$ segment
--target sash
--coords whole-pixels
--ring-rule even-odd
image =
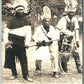
[[[44,28],[41,28],[44,34],[48,39],[48,40],[52,40],[52,38],[51,38],[47,35],[43,29]]]

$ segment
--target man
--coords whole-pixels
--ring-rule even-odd
[[[82,73],[82,68],[81,67],[79,55],[78,51],[79,45],[79,26],[77,18],[74,16],[75,12],[76,9],[71,7],[69,8],[66,10],[65,10],[67,13],[65,16],[60,19],[56,27],[58,30],[59,28],[60,34],[60,42],[58,43],[60,43],[59,47],[60,45],[59,50],[59,51],[65,53],[65,52],[69,53],[70,54],[71,52],[73,56],[76,64],[76,67],[78,71],[78,73]],[[62,55],[61,64],[63,69],[66,73],[68,71],[67,66],[67,62],[69,58],[69,56],[67,56],[68,54],[66,56],[67,57],[63,56]]]
[[[24,10],[25,10],[24,6],[20,5],[19,5],[15,7],[15,16],[11,19],[7,25],[7,27],[6,27],[4,32],[3,39],[5,43],[6,47],[5,56],[5,63],[4,67],[7,68],[11,69],[12,73],[12,77],[10,79],[12,80],[17,78],[17,73],[15,61],[15,56],[17,56],[19,58],[21,66],[23,78],[28,81],[32,81],[33,80],[29,78],[28,67],[27,62],[26,49],[28,46],[31,40],[31,25],[29,21],[28,21],[24,15]]]
[[[34,35],[33,38],[37,45],[37,49],[35,50],[34,55],[36,58],[36,63],[35,61],[36,66],[36,70],[35,75],[41,75],[41,64],[42,60],[45,60],[51,58],[51,65],[53,73],[54,78],[55,77],[58,77],[58,43],[57,45],[58,41],[57,43],[58,37],[59,36],[55,34],[57,34],[54,27],[50,25],[51,14],[50,16],[48,12],[48,14],[44,13],[42,17],[42,25],[41,25],[37,27]]]

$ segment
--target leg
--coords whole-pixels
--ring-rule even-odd
[[[41,64],[42,60],[37,60],[37,58],[35,62],[36,70],[35,75],[37,76],[41,75]]]
[[[65,73],[66,72],[68,71],[67,64],[67,60],[69,59],[64,56],[62,56],[61,61],[61,65]]]
[[[62,67],[65,73],[66,72],[68,71],[67,66],[67,61],[66,63],[62,62],[61,63]]]
[[[41,64],[42,60],[37,60],[35,61],[36,69],[37,70],[41,70]]]
[[[23,48],[20,48],[20,51],[18,56],[19,56],[21,66],[23,78],[28,81],[30,82],[34,81],[30,78],[29,79],[28,67],[27,63],[28,65],[27,60],[27,59],[25,47],[21,47]]]
[[[13,76],[17,77],[17,73],[15,61],[15,60],[15,55],[13,59],[14,59],[14,60],[11,60],[12,61],[11,65],[12,63],[12,69],[11,67],[12,75]]]
[[[58,77],[58,71],[59,67],[58,64],[58,58],[59,54],[58,53],[58,43],[57,42],[53,44],[50,46],[51,61],[51,65],[53,73],[54,78],[55,77]]]
[[[12,73],[12,76],[14,76],[10,79],[15,79],[17,76],[16,66],[15,61],[15,53],[13,52],[13,48],[8,48],[6,49],[5,58],[5,63],[4,68],[7,68],[11,69]]]
[[[12,75],[10,79],[13,80],[17,78],[17,74],[16,67],[15,69],[11,69]]]
[[[12,77],[13,75],[16,79],[17,75],[17,73],[15,61],[15,55],[12,61],[11,59],[12,63],[11,62],[12,67],[11,70],[12,72]]]
[[[18,53],[20,53],[19,58],[21,66],[23,78],[26,79],[28,78],[26,77],[30,74],[28,74],[28,69],[27,60],[26,51],[21,49],[21,52]]]
[[[28,81],[30,82],[34,81],[30,78],[29,79],[28,67],[27,63],[28,65],[27,60],[27,59],[25,47],[24,45],[18,45],[18,50],[19,48],[18,53],[19,54],[17,54],[19,58],[21,66],[23,78]]]
[[[79,53],[74,51],[73,54],[73,56],[75,61],[76,67],[78,71],[78,73],[82,73],[82,69],[80,61]]]
[[[13,76],[17,77],[17,73],[16,69],[11,69],[12,73]]]

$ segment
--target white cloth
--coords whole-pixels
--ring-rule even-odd
[[[52,26],[51,25],[48,33],[47,33],[45,29],[44,29],[42,25],[41,25],[37,27],[34,35],[33,38],[35,41],[36,42],[46,40],[44,41],[49,41],[49,40],[45,35],[43,32],[43,31],[47,34],[47,37],[48,35],[51,39],[52,37],[52,40],[56,40],[59,39],[58,34],[57,36],[56,31],[54,27]],[[42,31],[42,28],[44,30]]]
[[[58,42],[56,41],[55,43],[50,46],[49,47],[51,58],[51,63],[52,71],[54,72],[58,72],[59,69],[58,62],[59,55],[58,50]]]
[[[33,38],[35,41],[36,42],[42,41],[45,40],[47,42],[49,42],[49,40],[45,35],[42,30],[43,29],[45,33],[46,33],[48,37],[52,38],[52,40],[57,40],[57,38],[58,38],[56,34],[55,29],[53,26],[50,26],[49,32],[47,33],[43,27],[42,24],[40,27],[39,25],[36,29],[36,31],[33,37]],[[36,58],[37,59],[44,60],[45,59],[49,59],[50,58],[49,47],[47,46],[43,46],[41,47],[36,50],[35,51],[33,54]],[[55,43],[57,41],[52,42]]]
[[[70,20],[68,16],[65,16],[60,19],[57,25],[57,28],[59,28],[61,30],[61,32],[64,32],[65,34],[67,34],[67,35],[72,35],[75,36],[76,39],[76,41],[79,41],[79,30],[78,29],[79,29],[79,24],[78,21],[76,17],[73,17],[71,21],[74,22],[75,25],[75,30],[72,33],[71,31],[67,30],[67,26],[66,25],[67,25],[67,20],[68,20],[68,22],[70,22]],[[66,19],[68,19],[66,20]]]
[[[4,44],[8,43],[8,34],[10,30],[7,28],[5,28],[4,31],[3,37],[3,41],[6,43]]]
[[[52,40],[54,40],[54,42],[50,46],[43,46],[34,51],[34,53],[33,54],[35,58],[39,60],[43,60],[43,61],[46,61],[46,59],[50,59],[51,58],[51,67],[52,67],[52,71],[54,71],[54,72],[58,72],[58,56],[60,55],[58,54],[58,43],[57,40],[59,39],[59,34],[56,32],[55,28],[53,26],[50,26],[49,32],[48,33],[45,30],[42,25],[36,28],[36,31],[33,37],[33,38],[35,40],[35,42],[42,41],[45,40],[47,43],[50,40],[47,38],[47,36],[53,39]],[[46,35],[44,34],[45,31]],[[43,29],[43,31],[42,30]],[[48,35],[46,36],[46,35]],[[43,31],[44,31],[44,32]]]
[[[31,26],[25,26],[20,28],[14,29],[9,29],[6,27],[4,31],[3,39],[6,45],[7,42],[8,44],[8,34],[12,34],[25,37],[25,45],[29,45],[29,44],[31,40]]]
[[[34,52],[33,54],[35,58],[39,60],[43,60],[50,59],[50,55],[48,46],[44,47],[41,47]]]

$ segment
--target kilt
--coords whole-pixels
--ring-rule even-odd
[[[33,55],[36,59],[41,60],[51,59],[50,58],[49,47],[47,46],[44,46],[40,47],[34,51]]]
[[[26,38],[23,37],[11,34],[10,33],[8,37],[9,41],[12,41],[14,43],[10,45],[12,46],[12,48],[8,47],[10,48],[5,48],[5,61],[4,68],[15,69],[16,65],[15,64],[15,56],[17,56],[21,59],[22,57],[24,61],[25,59],[26,64],[27,62],[27,60],[25,47],[24,40]],[[25,58],[23,58],[23,57],[24,57]]]

